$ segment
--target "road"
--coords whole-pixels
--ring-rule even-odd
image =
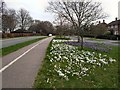
[[[32,88],[32,86],[34,82],[36,76],[41,65],[45,55],[46,49],[49,43],[52,39],[54,37],[51,37],[44,39],[40,41],[25,47],[8,55],[4,56],[2,59],[3,65],[1,69],[0,68],[0,72],[2,73],[2,87],[5,88]]]
[[[2,41],[2,47],[1,48],[7,47],[13,45],[23,42],[35,39],[44,37],[46,36],[29,36],[31,37],[26,37],[14,38],[8,39],[0,40],[1,43]]]
[[[103,43],[107,45],[111,45],[111,46],[120,46],[120,44],[119,43],[120,43],[120,41],[117,41],[117,40],[105,40],[105,39],[96,39],[96,40],[93,40],[91,38],[86,38],[86,37],[84,38],[84,42],[91,42],[91,43]],[[70,39],[72,39],[72,40],[77,40],[77,37],[76,36],[70,36],[70,37],[69,36],[66,36],[69,37]],[[119,43],[118,43],[119,42]]]

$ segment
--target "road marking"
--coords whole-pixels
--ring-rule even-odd
[[[0,73],[7,69],[7,68],[13,64],[18,60],[29,52],[37,46],[44,41],[45,41],[44,39],[43,41],[41,41],[29,49],[18,57],[5,66],[1,69],[0,68]],[[47,39],[48,39],[47,37],[46,41]]]

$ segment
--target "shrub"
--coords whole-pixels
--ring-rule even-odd
[[[111,35],[111,33],[112,32],[108,31],[103,34],[105,35]]]
[[[100,35],[95,38],[103,39],[116,40],[117,40],[117,36],[113,35]]]
[[[88,37],[93,38],[96,36],[92,35],[84,35],[84,37]]]

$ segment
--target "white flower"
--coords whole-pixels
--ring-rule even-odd
[[[81,60],[79,61],[83,62],[85,61]]]
[[[98,60],[105,64],[107,64],[109,63],[104,60],[106,59],[100,59]]]
[[[49,81],[49,77],[47,80],[47,84]]]
[[[87,60],[89,61],[90,60],[87,56],[86,59]]]
[[[75,73],[72,74],[75,75],[79,76],[79,72],[75,72]]]
[[[101,66],[101,63],[97,63],[98,66]]]
[[[58,72],[59,76],[64,76],[64,75],[60,70],[56,71]]]
[[[58,66],[54,65],[55,68]]]
[[[84,67],[83,69],[82,67],[82,71],[85,72],[89,70],[89,69]]]
[[[116,60],[111,58],[109,58],[109,61],[112,62],[116,62]]]

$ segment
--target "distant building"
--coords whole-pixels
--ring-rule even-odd
[[[108,29],[108,25],[105,21],[104,19],[103,22],[100,22],[99,20],[99,24],[97,24],[99,30],[100,28],[101,34],[103,31],[103,35]]]
[[[108,25],[105,21],[104,19],[102,23],[101,24],[100,20],[98,25],[100,25],[107,28],[108,26]]]
[[[108,25],[108,30],[112,32],[114,35],[120,35],[120,18],[119,21],[116,17],[115,21],[110,22]]]

